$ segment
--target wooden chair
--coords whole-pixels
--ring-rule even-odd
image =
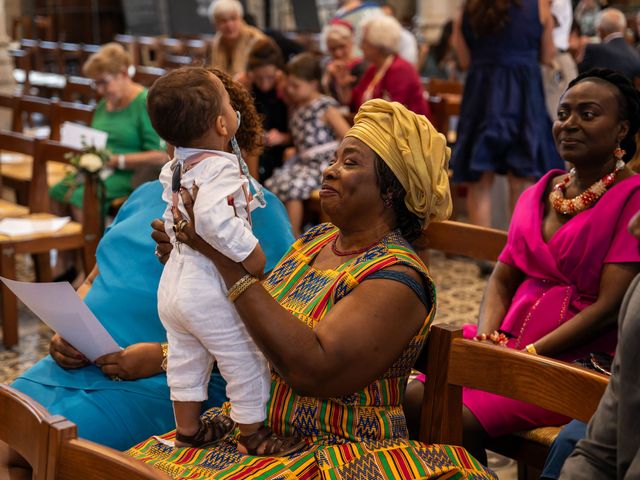
[[[42,39],[50,41],[54,39],[53,16],[38,15],[34,16],[24,15],[13,19],[12,30],[12,39],[17,40],[25,38],[29,39],[34,38]]]
[[[86,181],[83,202],[83,223],[70,222],[56,232],[10,236],[0,235],[0,276],[16,279],[15,255],[20,254],[30,254],[35,256],[37,276],[41,281],[50,281],[51,275],[48,255],[52,249],[63,250],[77,250],[81,252],[85,272],[90,272],[95,263],[95,251],[102,232],[102,222],[95,182]],[[53,162],[68,164],[69,160],[64,157],[66,153],[75,150],[50,140],[38,140],[13,132],[0,132],[0,143],[3,149],[32,156],[33,160],[32,180],[29,192],[29,214],[25,217],[31,220],[56,218],[49,211],[47,164]],[[17,310],[17,300],[7,287],[2,284],[2,315],[3,343],[8,348],[18,344]]]
[[[462,95],[464,88],[464,83],[454,80],[450,80],[434,78],[430,78],[430,79],[424,82],[423,85],[425,89],[430,95],[453,94]]]
[[[0,440],[21,455],[33,469],[33,480],[47,480],[47,463],[49,452],[49,435],[51,424],[64,419],[59,416],[53,416],[40,404],[24,394],[6,384],[0,384]]]
[[[139,46],[140,56],[140,64],[142,65],[159,67],[160,66],[159,62],[162,55],[162,48],[160,38],[151,36],[138,36],[137,41]]]
[[[194,63],[198,62],[201,64],[206,65],[210,63],[210,51],[211,41],[206,41],[202,39],[187,39],[185,42],[186,54],[192,58]]]
[[[22,132],[27,128],[33,128],[37,126],[34,120],[34,115],[38,114],[45,118],[46,125],[51,125],[51,121],[53,109],[53,101],[40,97],[28,95],[15,96],[12,125],[12,130],[16,132]]]
[[[496,261],[507,241],[507,231],[483,227],[466,223],[453,221],[444,221],[442,222],[431,222],[425,232],[414,244],[420,249],[432,249],[455,255],[463,255],[474,259]]]
[[[137,67],[140,63],[140,53],[138,41],[136,36],[132,35],[122,34],[118,34],[114,36],[114,41],[120,43],[128,52],[131,56],[133,65]]]
[[[435,325],[430,331],[431,343],[438,346],[437,358],[430,358],[426,370],[427,379],[421,417],[420,440],[429,443],[462,445],[462,387],[478,389],[529,403],[587,423],[595,411],[608,383],[608,376],[557,360],[461,338],[461,330],[455,327]],[[537,478],[549,451],[534,444],[528,444],[519,437],[511,435],[501,438],[497,449],[491,444],[490,449],[517,459],[519,463],[519,478]],[[526,466],[533,466],[538,472],[527,472]]]
[[[102,45],[90,44],[82,44],[81,57],[82,55],[81,62],[83,65],[91,54],[97,53],[100,49]]]
[[[93,87],[93,83],[91,79],[79,76],[68,76],[61,96],[61,101],[88,104],[95,104],[99,98],[97,92]]]
[[[65,420],[54,424],[50,429],[49,452],[47,467],[47,478],[53,480],[83,480],[87,479],[98,480],[167,480],[171,478],[165,473],[111,448],[86,440],[77,438],[77,429],[74,423]]]
[[[166,73],[166,70],[162,68],[145,66],[139,65],[136,69],[133,79],[136,82],[141,84],[146,87],[150,87],[155,81]]]
[[[60,42],[59,44],[61,64],[61,73],[67,75],[79,75],[81,70],[83,54],[81,44],[65,42]]]
[[[187,66],[190,66],[194,64],[194,60],[190,56],[182,55],[178,55],[170,54],[165,52],[161,57],[159,64],[161,67],[167,70],[175,69]]]
[[[70,122],[79,123],[90,126],[95,108],[91,105],[87,105],[67,102],[56,102],[54,105],[52,115],[50,140],[60,141],[61,127],[66,122]]]

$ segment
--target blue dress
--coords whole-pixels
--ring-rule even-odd
[[[174,429],[175,424],[165,373],[133,381],[113,382],[94,365],[75,370],[63,370],[48,355],[13,382],[13,386],[38,401],[53,414],[60,414],[77,424],[79,436],[120,450],[124,450],[154,434]],[[106,232],[98,247],[97,262],[100,272],[85,299],[88,306],[122,348],[138,342],[166,342],[166,335],[157,314],[157,290],[162,268],[154,254],[155,244],[151,238],[151,221],[162,216],[165,206],[161,198],[162,187],[159,181],[153,181],[139,187],[130,197]],[[266,271],[272,269],[294,241],[286,211],[281,202],[272,194],[265,190],[266,207],[253,211],[253,227],[267,258]],[[225,383],[218,373],[213,373],[209,388],[209,399],[204,408],[221,405],[225,399]]]
[[[543,30],[539,17],[538,0],[522,0],[520,6],[512,4],[509,14],[510,20],[505,28],[497,34],[477,36],[473,33],[467,15],[463,17],[463,33],[470,50],[471,63],[465,85],[458,128],[458,134],[451,161],[455,182],[469,182],[478,181],[484,172],[495,172],[501,174],[511,173],[519,177],[541,178],[548,170],[564,168],[552,138],[551,122],[545,107],[545,99],[539,63],[541,37]]]

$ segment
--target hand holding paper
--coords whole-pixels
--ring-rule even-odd
[[[44,322],[91,361],[103,355],[121,350],[119,346],[76,293],[72,286],[68,282],[46,283],[40,283],[20,282],[0,277],[1,281],[35,314]]]

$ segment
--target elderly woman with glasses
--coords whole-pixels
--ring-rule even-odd
[[[357,84],[351,89],[348,79],[351,75],[348,71],[339,72],[348,78],[337,78],[339,97],[343,103],[350,104],[352,110],[356,111],[365,102],[371,99],[380,98],[401,103],[414,113],[430,116],[430,109],[424,98],[424,91],[415,66],[403,59],[398,53],[402,32],[402,27],[396,19],[390,16],[375,16],[367,18],[360,24],[362,36],[360,46],[364,60],[370,64]]]
[[[167,160],[163,143],[152,127],[146,109],[146,89],[132,80],[129,72],[132,62],[129,54],[118,43],[109,43],[89,57],[82,70],[83,74],[93,80],[94,87],[101,98],[96,107],[91,126],[108,134],[106,147],[112,152],[111,162],[106,166],[113,170],[104,178],[105,192],[105,209],[115,199],[128,196],[134,188],[133,181],[134,172],[150,166],[160,168]],[[54,200],[71,205],[75,217],[80,219],[83,196],[83,179],[77,178],[75,174],[70,174],[51,188],[50,195]]]

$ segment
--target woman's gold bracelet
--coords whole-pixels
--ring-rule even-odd
[[[526,345],[525,349],[527,352],[536,355],[538,355],[537,351],[534,344],[533,343]]]
[[[246,274],[232,286],[229,290],[227,294],[228,299],[232,302],[235,302],[237,298],[245,292],[249,287],[255,283],[259,282],[258,278],[250,274]]]
[[[161,369],[166,372],[167,370],[168,350],[168,343],[161,343],[162,356]]]

